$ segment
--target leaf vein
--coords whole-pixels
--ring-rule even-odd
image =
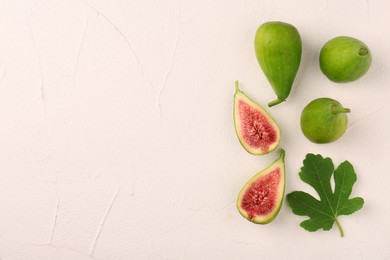
[[[333,216],[321,210],[314,207],[310,204],[305,201],[298,198],[297,198],[302,204],[306,205],[310,208],[314,210],[319,213],[320,213],[328,217],[333,219]]]
[[[345,179],[345,175],[346,175],[344,171],[343,174],[344,172],[343,176],[340,189],[340,194],[337,201],[336,209],[336,213],[338,216],[339,209],[338,209],[341,198],[342,192],[344,185]],[[344,170],[345,172],[345,169]]]
[[[328,203],[328,205],[329,205],[333,215],[335,215],[334,209],[333,208],[330,202],[328,195],[325,190],[324,187],[322,179],[320,178],[319,169],[317,168],[317,164],[316,164],[313,162],[312,162],[315,169],[315,173],[320,181],[320,187],[321,187],[326,199]]]

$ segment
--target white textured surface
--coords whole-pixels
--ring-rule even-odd
[[[389,66],[390,60],[389,1],[347,0],[252,1],[128,0],[59,0],[23,1],[0,0],[0,259],[7,259],[326,259],[389,259],[390,177],[387,151],[390,145]],[[355,166],[358,178],[352,195],[365,197],[365,207],[350,217],[340,217],[346,236],[341,239],[336,229],[326,232],[308,233],[298,226],[303,217],[294,216],[285,202],[275,222],[265,226],[254,225],[241,217],[234,206],[238,191],[251,176],[277,158],[277,152],[260,157],[250,155],[243,150],[235,135],[232,118],[232,100],[235,80],[239,78],[243,90],[263,106],[275,96],[256,62],[253,50],[253,39],[256,27],[268,20],[282,20],[293,24],[300,30],[304,48],[301,67],[292,92],[287,102],[269,110],[282,128],[282,147],[286,150],[287,178],[286,193],[299,189],[311,190],[298,179],[298,172],[306,153],[320,153],[333,159],[336,165],[347,159]],[[320,73],[317,55],[324,42],[337,35],[349,35],[363,40],[373,51],[373,62],[370,72],[359,81],[344,85],[333,84]],[[299,129],[299,113],[309,101],[320,96],[332,97],[351,109],[349,129],[342,139],[330,145],[314,145],[305,139]]]

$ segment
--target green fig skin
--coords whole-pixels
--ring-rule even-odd
[[[345,108],[336,100],[329,98],[317,98],[309,103],[302,111],[300,121],[301,129],[306,138],[310,140],[311,142],[321,144],[330,143],[339,139],[346,131],[348,124],[347,114],[351,111],[349,108]]]
[[[320,68],[324,75],[330,80],[337,83],[345,83],[355,81],[367,73],[370,67],[372,60],[372,56],[370,51],[366,44],[359,40],[348,36],[338,36],[325,43],[320,52]]]
[[[278,98],[267,105],[271,107],[285,101],[289,95],[301,62],[302,44],[300,35],[297,29],[292,25],[284,22],[276,21],[270,21],[262,24],[257,30],[254,43],[256,56],[258,62],[265,75],[272,87],[277,97]]]

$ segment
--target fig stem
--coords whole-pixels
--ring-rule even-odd
[[[285,150],[283,149],[281,149],[280,154],[280,158],[283,162],[284,161],[285,155]]]
[[[240,91],[239,86],[239,82],[237,79],[235,82],[235,88],[236,92],[239,92]]]
[[[268,107],[271,107],[281,103],[284,101],[286,101],[278,98],[268,103]]]
[[[344,113],[349,113],[352,111],[348,108],[340,107],[334,107],[336,106],[332,107],[332,112],[333,114]]]
[[[343,237],[344,237],[344,232],[341,226],[340,222],[339,222],[337,217],[335,217],[335,221],[338,228],[340,232],[340,236]]]
[[[361,49],[360,47],[359,54],[360,56],[364,56],[368,54],[368,52],[369,52],[367,48],[363,47]]]

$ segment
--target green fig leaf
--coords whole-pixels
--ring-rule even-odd
[[[336,221],[341,236],[345,236],[337,216],[351,214],[363,207],[364,201],[362,198],[358,197],[350,199],[352,188],[357,179],[357,177],[351,162],[345,161],[340,164],[338,168],[334,171],[334,166],[330,158],[323,158],[321,155],[307,154],[299,175],[302,181],[313,187],[319,196],[320,200],[317,199],[305,192],[299,191],[295,191],[287,195],[287,200],[294,214],[302,216],[309,216],[309,218],[299,224],[305,229],[312,232],[322,228],[324,230],[330,230]],[[332,174],[334,178],[334,190],[332,192],[331,181]]]

